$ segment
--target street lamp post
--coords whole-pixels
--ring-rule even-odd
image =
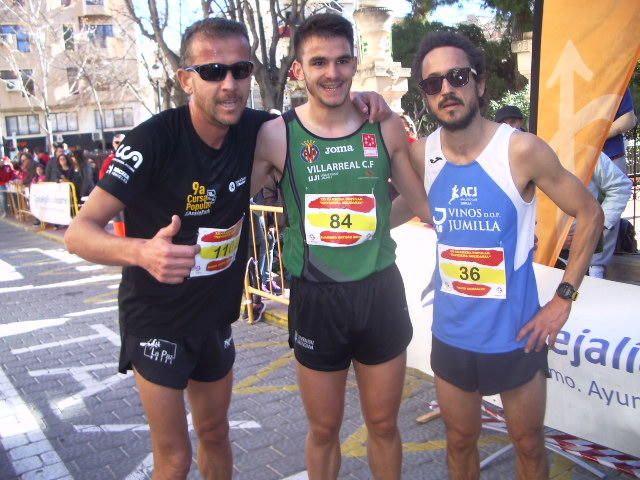
[[[155,88],[156,97],[157,113],[160,113],[162,106],[161,95],[160,84],[162,77],[162,68],[158,63],[154,63],[150,68],[149,75],[154,84]]]

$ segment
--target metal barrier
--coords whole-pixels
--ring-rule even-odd
[[[256,205],[250,205],[251,240],[253,256],[247,264],[244,282],[246,303],[248,318],[248,323],[254,323],[254,318],[252,304],[252,296],[255,295],[287,305],[289,304],[288,296],[285,295],[285,279],[284,270],[282,262],[282,245],[280,231],[280,220],[283,213],[283,207]],[[254,219],[254,214],[263,217],[262,225],[266,226],[263,237],[264,246],[268,269],[269,279],[268,283],[269,291],[262,290],[262,286],[261,275],[258,258],[259,246],[256,237],[257,228],[261,225],[256,225]],[[269,230],[266,215],[271,214],[274,216],[273,227],[273,240],[278,253],[278,272],[281,288],[281,294],[275,294],[273,290],[273,285],[274,275],[272,270],[273,258],[272,252],[269,248]],[[250,276],[252,267],[256,285],[251,285]]]
[[[21,184],[16,182],[6,183],[7,204],[10,216],[12,216],[20,221],[26,220],[26,216],[31,214],[28,204],[27,188]]]

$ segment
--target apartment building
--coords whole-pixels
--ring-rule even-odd
[[[114,133],[127,131],[154,113],[152,88],[140,69],[137,56],[136,27],[127,15],[124,0],[0,0],[0,133],[6,153],[16,148],[30,147],[49,148],[50,141],[89,149],[100,148],[104,142],[109,147]]]

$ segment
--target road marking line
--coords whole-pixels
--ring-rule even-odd
[[[304,471],[285,478],[282,480],[308,480],[309,477],[308,476],[307,471]]]
[[[13,322],[5,324],[0,324],[0,338],[28,333],[38,330],[51,327],[63,325],[72,318],[81,316],[98,314],[117,310],[117,307],[104,307],[95,309],[65,314],[65,316],[60,318],[25,321]],[[105,338],[118,347],[120,346],[120,337],[115,333],[103,325],[99,324],[95,324],[90,326]],[[14,353],[22,353],[29,351],[37,350],[51,346],[57,346],[83,340],[72,339],[57,342],[14,350],[11,351]]]
[[[40,289],[57,288],[73,286],[108,281],[118,280],[121,278],[121,274],[113,274],[109,275],[105,274],[105,275],[94,276],[83,279],[62,282],[35,286],[36,285],[28,285],[17,287],[10,287],[0,288],[0,293],[11,293],[15,292]]]
[[[2,369],[0,367],[0,412],[4,412],[0,420],[0,441],[10,460],[14,464],[12,453],[17,451],[19,447],[8,451],[10,437],[29,433],[39,438],[38,443],[42,446],[38,455],[45,455],[52,461],[47,465],[37,467],[37,478],[57,478],[61,477],[72,478],[64,463],[44,434],[40,427],[40,423],[33,413],[31,408],[22,398]]]
[[[94,340],[102,338],[102,335],[98,334],[94,334],[85,336],[69,339],[36,345],[29,347],[20,348],[11,350],[11,353],[15,355],[47,349],[51,348],[60,347],[85,341]]]
[[[76,255],[70,253],[64,249],[51,249],[29,248],[22,249],[16,250],[16,252],[23,253],[33,252],[37,252],[54,259],[67,264],[74,264],[83,262],[84,260]]]
[[[150,478],[153,468],[153,454],[149,453],[144,459],[124,480],[142,480]]]
[[[69,313],[63,315],[66,317],[77,317],[81,316],[92,315],[109,312],[115,311],[119,308],[116,306],[112,307],[101,307],[93,309]]]
[[[150,478],[153,468],[153,454],[149,453],[143,460],[124,480],[141,480]],[[250,428],[261,428],[261,425],[253,421],[244,420],[240,421],[229,421],[229,425],[231,429]],[[189,431],[193,430],[192,418],[191,413],[188,413],[187,419]],[[74,426],[78,432],[79,430],[75,427],[95,427],[102,428],[99,426],[94,426],[86,425],[84,426]],[[144,429],[148,430],[148,424],[146,424]],[[82,430],[92,432],[97,430]],[[305,477],[300,477],[300,480],[307,478]],[[101,427],[109,427],[109,425],[105,425]]]
[[[75,430],[80,433],[117,433],[129,431],[149,431],[149,424],[105,424],[103,425],[74,425]],[[262,428],[260,424],[254,421],[248,420],[229,420],[229,427],[232,429],[257,429]],[[193,430],[191,422],[189,420],[189,430]]]
[[[293,353],[289,351],[277,359],[268,364],[268,365],[256,373],[247,377],[235,385],[233,389],[234,394],[243,393],[243,391],[250,387],[255,387],[257,383],[265,378],[275,371],[292,362]],[[297,385],[290,386],[297,389]],[[278,386],[278,388],[282,388],[285,386]]]
[[[24,278],[20,273],[16,271],[14,267],[10,264],[0,259],[0,282],[12,281],[19,280]]]
[[[120,347],[120,337],[114,332],[103,325],[99,324],[89,325],[94,330],[99,333],[74,338],[57,341],[20,348],[12,349],[11,353],[16,355],[19,354],[64,346],[91,340],[106,339],[117,347]]]
[[[68,321],[68,318],[56,318],[54,319],[48,319],[13,322],[5,324],[0,324],[0,338],[22,334],[49,327],[62,325]]]
[[[113,385],[128,378],[127,376],[117,373],[98,381],[92,374],[92,372],[108,368],[115,369],[118,367],[118,363],[105,363],[103,364],[95,364],[78,367],[66,367],[28,371],[29,375],[33,377],[68,374],[72,376],[76,382],[80,383],[84,388],[72,395],[51,402],[52,409],[61,411],[73,406],[80,404],[86,398],[108,389]]]
[[[105,268],[105,266],[101,265],[81,265],[83,266],[78,266],[74,268],[79,272],[85,272],[92,271],[101,270]]]

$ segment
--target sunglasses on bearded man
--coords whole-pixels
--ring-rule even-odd
[[[229,70],[235,80],[242,80],[248,78],[252,73],[254,66],[252,62],[248,61],[241,61],[230,65],[217,63],[212,63],[188,66],[183,70],[196,72],[200,76],[202,80],[218,82],[225,79]]]
[[[440,93],[445,78],[452,87],[459,88],[468,84],[471,73],[477,78],[477,71],[470,67],[462,67],[460,68],[454,68],[450,70],[443,75],[436,75],[428,77],[418,83],[419,88],[427,95],[434,95]]]

